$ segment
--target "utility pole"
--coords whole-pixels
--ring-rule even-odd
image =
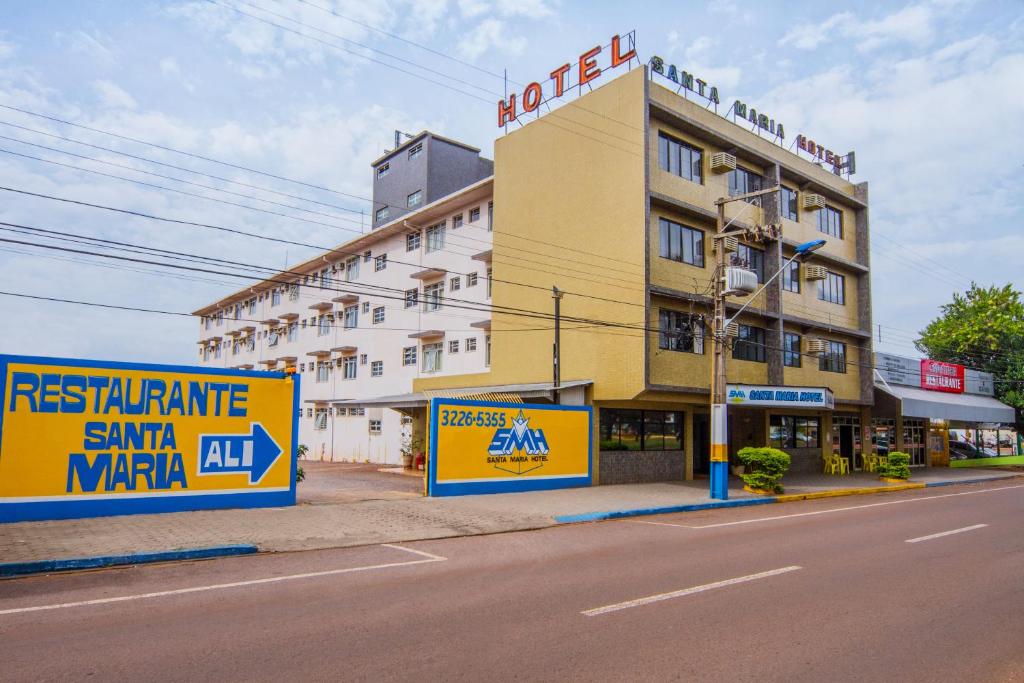
[[[731,202],[755,198],[779,191],[780,185],[767,189],[716,200],[717,210],[716,231],[713,239],[716,261],[716,269],[714,283],[714,347],[711,383],[711,413],[710,498],[726,500],[728,496],[728,425],[727,402],[726,347],[728,321],[726,315],[726,265],[724,240],[731,221],[725,222],[725,205]]]
[[[560,303],[564,293],[554,286],[552,288],[552,297],[554,300],[554,333],[553,356],[553,401],[556,405],[560,403]]]

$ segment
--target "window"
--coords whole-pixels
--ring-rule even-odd
[[[782,288],[787,291],[798,293],[800,292],[800,265],[798,261],[794,261],[785,267],[781,275]]]
[[[460,345],[459,340],[449,340],[449,346],[448,350],[450,354],[454,354],[459,352]]]
[[[371,250],[366,250],[363,254],[363,260],[364,262],[368,262],[372,260],[372,254]]]
[[[221,346],[222,345],[218,344],[214,346],[214,358],[218,360],[221,356]]]
[[[846,344],[841,342],[831,341],[827,341],[828,349],[819,359],[819,370],[829,372],[842,373],[846,373]]]
[[[271,296],[271,306],[278,306],[281,302],[281,293],[279,289],[273,289]]]
[[[246,338],[245,343],[246,347],[246,351],[251,352],[255,351],[255,337],[251,335]]]
[[[471,352],[476,351],[477,345],[477,340],[474,336],[474,338],[467,338],[465,341],[465,348],[466,352]]]
[[[365,416],[365,408],[350,408],[349,411],[349,415],[354,416]]]
[[[685,313],[661,308],[659,315],[659,349],[703,354],[704,323],[702,318]]]
[[[420,156],[423,150],[423,143],[421,142],[416,144],[409,148],[408,153],[408,159],[411,160],[415,159]]]
[[[827,206],[817,211],[817,227],[818,231],[834,236],[840,239],[843,239],[843,228],[842,215],[841,211],[830,206]]]
[[[357,360],[356,356],[346,356],[342,358],[343,376],[343,380],[352,380],[357,378]]]
[[[375,256],[374,265],[375,273],[386,269],[387,265],[387,254]]]
[[[426,229],[426,244],[425,251],[428,253],[435,251],[443,250],[445,245],[445,224],[441,223]]]
[[[810,448],[819,448],[820,418],[812,417],[777,415],[771,415],[769,440],[772,447],[781,449]]]
[[[829,272],[824,280],[819,281],[817,285],[817,299],[841,305],[845,305],[845,277],[835,273]]]
[[[321,362],[316,363],[316,382],[325,382],[329,381],[329,362]]]
[[[359,355],[359,364],[362,365],[366,365],[367,363],[367,358],[368,360],[367,354],[364,353]]]
[[[738,335],[734,342],[732,359],[759,362],[766,362],[765,332],[763,328],[746,325],[739,325]]]
[[[359,275],[360,261],[359,257],[357,256],[346,261],[345,266],[345,277],[346,281],[353,281],[357,279]]]
[[[798,221],[798,192],[787,187],[783,186],[781,189],[781,201],[780,212],[782,217],[794,221]]]
[[[318,330],[318,336],[328,336],[331,331],[333,319],[333,316],[323,315],[319,317]]]
[[[323,430],[327,429],[328,415],[327,409],[321,408],[317,408],[315,418],[314,429],[319,430]]]
[[[738,247],[736,254],[737,258],[746,265],[746,267],[756,273],[758,283],[764,283],[764,251],[741,243]]]
[[[238,355],[240,351],[241,347],[241,342],[237,340],[232,343],[232,355]]]
[[[414,366],[417,361],[417,347],[413,346],[403,348],[402,363],[403,366]]]
[[[419,205],[422,201],[422,190],[417,190],[407,196],[407,208],[413,208]]]
[[[257,299],[253,298],[248,301],[248,315],[254,315],[256,307],[256,300]]]
[[[362,303],[362,313],[366,314],[370,312],[371,303],[368,301],[366,301]]]
[[[296,283],[289,286],[289,300],[294,301],[298,301],[300,296],[299,285]]]
[[[372,320],[372,324],[383,324],[385,321],[385,308],[382,306],[373,309]]]
[[[443,344],[439,342],[423,345],[423,371],[428,373],[440,371],[442,367]]]
[[[466,287],[473,287],[477,285],[478,279],[478,273],[470,273],[466,275]]]
[[[370,371],[371,377],[381,377],[383,374],[383,361],[378,361],[371,362],[370,367]]]
[[[493,217],[494,204],[493,201],[488,201],[488,231],[493,231],[494,218]]]
[[[313,408],[309,407],[311,408],[307,408],[307,418],[312,418],[313,416]]]
[[[602,409],[600,411],[600,450],[604,451],[679,450],[683,449],[683,436],[682,432],[683,416],[682,412],[647,410]]]
[[[375,219],[377,223],[381,223],[385,221],[389,218],[390,214],[390,207],[383,207],[376,210],[375,215]]]
[[[279,334],[277,330],[274,330],[269,333],[268,338],[268,347],[275,347],[279,342]]]
[[[461,276],[456,276],[451,278],[449,283],[450,287],[450,291],[456,291],[460,290],[461,286]]]
[[[410,308],[416,306],[418,302],[418,289],[413,289],[405,290],[405,308]]]
[[[660,221],[660,256],[665,258],[700,267],[704,267],[704,254],[703,231],[687,227],[663,218]]]
[[[728,175],[729,191],[729,196],[737,196],[762,189],[762,180],[760,176],[751,171],[738,167],[737,169],[730,171]],[[760,206],[760,196],[743,200],[749,203]]]
[[[455,229],[462,227],[463,223],[464,215],[460,213],[460,214],[452,217],[452,228]]]
[[[487,272],[487,284],[486,297],[491,299],[492,293],[492,283],[493,285],[492,269],[488,267]]]
[[[469,214],[468,221],[471,223],[478,221],[480,217],[480,209],[481,208],[477,207],[469,210]]]
[[[376,175],[378,179],[382,178],[388,175],[390,168],[389,163],[385,163],[377,167]]]
[[[368,422],[369,430],[370,435],[380,435],[382,430],[382,421],[379,419],[370,419]]]
[[[421,235],[418,231],[414,233],[410,233],[406,235],[406,248],[407,252],[417,251],[420,247]]]
[[[801,368],[801,336],[793,333],[784,333],[783,338],[783,361],[785,367]]]
[[[489,367],[491,364],[491,336],[486,334],[485,339],[485,366]]]
[[[445,283],[442,281],[424,287],[424,310],[428,312],[441,309]]]
[[[661,169],[696,183],[702,183],[702,151],[667,135],[659,132],[659,165]]]
[[[356,305],[345,306],[344,310],[343,327],[346,329],[356,328],[358,324],[358,306]]]
[[[298,337],[298,324],[294,322],[288,324],[287,331],[287,342],[293,342],[297,341]]]
[[[234,306],[234,319],[236,320],[240,319],[242,310],[242,305],[239,303]]]

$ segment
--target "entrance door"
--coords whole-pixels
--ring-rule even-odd
[[[839,428],[839,455],[843,458],[847,458],[855,470],[859,468],[859,464],[856,460],[855,456],[854,437],[854,427],[851,425],[841,425]]]
[[[693,449],[694,459],[693,468],[694,474],[701,474],[708,475],[710,470],[709,465],[710,443],[710,426],[709,415],[705,414],[693,414]]]

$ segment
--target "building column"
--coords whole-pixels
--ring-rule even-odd
[[[597,406],[593,406],[592,415],[592,434],[596,434],[596,438],[592,439],[590,458],[591,460],[591,486],[597,486],[600,481],[600,441],[601,437],[600,426],[600,408]]]
[[[683,435],[683,447],[685,463],[685,471],[684,476],[687,481],[693,480],[694,464],[694,444],[693,421],[693,413],[691,409],[684,412]]]
[[[895,448],[890,448],[890,453],[894,450],[897,451],[904,452],[904,441],[903,418],[903,414],[898,414],[894,423],[896,424],[895,428],[896,432],[894,440],[895,444]]]
[[[821,414],[821,432],[819,435],[819,439],[823,458],[830,457],[833,453],[833,415],[832,411],[823,411]]]
[[[784,385],[782,304],[781,303],[782,282],[780,277],[765,289],[765,311],[779,315],[774,319],[770,318],[766,320],[767,342],[766,356],[767,362],[767,375],[768,385]],[[775,275],[782,266],[782,243],[781,238],[766,245],[764,263],[764,276],[766,281]],[[781,224],[780,198],[778,194],[771,194],[761,197],[765,224]],[[779,165],[775,164],[768,169],[764,181],[768,187],[781,185],[781,175]]]
[[[873,452],[872,439],[871,410],[871,406],[863,406],[860,410],[861,434],[861,463],[866,462],[865,457]]]

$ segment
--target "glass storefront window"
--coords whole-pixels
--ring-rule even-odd
[[[673,411],[634,410],[625,409],[600,409],[600,449],[604,451],[667,450],[682,450],[682,413]]]
[[[814,417],[779,415],[771,415],[770,420],[770,443],[772,447],[780,449],[813,448],[820,448],[820,418]]]

